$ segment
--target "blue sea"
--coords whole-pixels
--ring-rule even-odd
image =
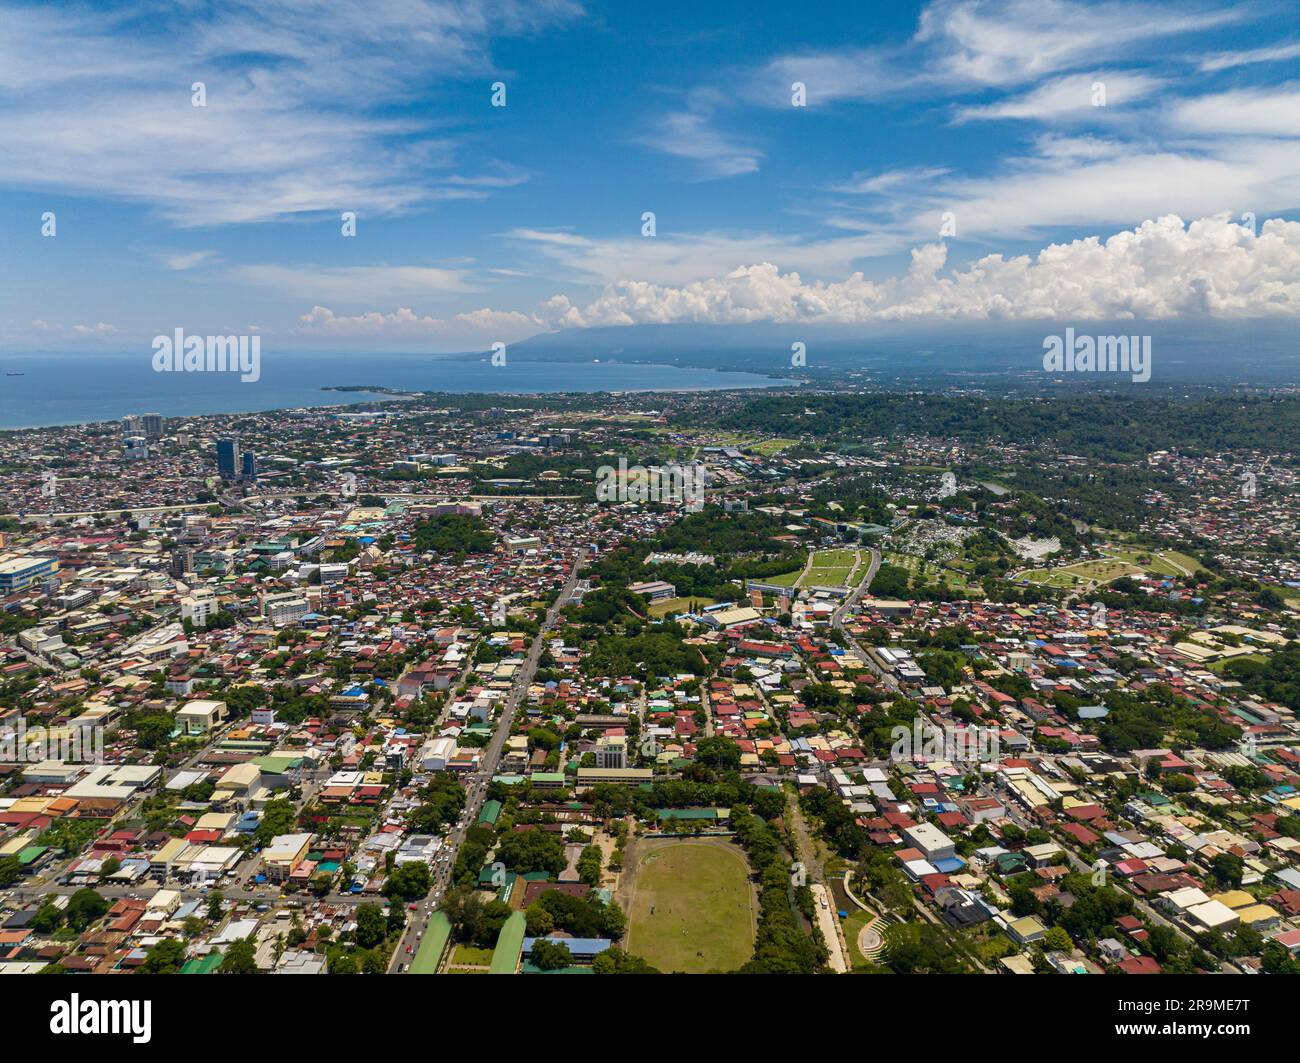
[[[172,417],[358,403],[387,397],[382,394],[328,391],[325,387],[374,386],[415,391],[522,393],[709,390],[779,386],[784,381],[754,374],[662,365],[609,362],[511,362],[499,367],[485,361],[417,354],[367,354],[275,353],[262,349],[260,380],[244,383],[236,373],[155,373],[149,349],[132,354],[78,353],[0,354],[0,430],[109,421],[134,413],[155,412]]]

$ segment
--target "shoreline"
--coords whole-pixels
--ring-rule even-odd
[[[314,405],[299,404],[253,409],[162,414],[167,419],[194,419],[261,415],[292,412],[324,412],[334,409],[345,411],[368,405],[380,407],[388,403],[406,403],[434,397],[457,398],[509,397],[542,399],[569,396],[610,396],[698,393],[704,394],[719,393],[779,391],[782,385],[773,385],[767,387],[747,386],[712,388],[681,387],[677,388],[628,388],[612,390],[572,391],[476,391],[454,392],[432,391],[413,393],[383,393],[357,389],[356,393],[372,396],[349,402],[331,402]],[[32,425],[0,427],[0,437],[59,428],[90,428],[115,426],[121,418],[114,418],[86,421],[58,421]],[[355,390],[334,386],[322,386],[321,391]]]
[[[30,423],[0,424],[0,435],[63,428],[88,428],[111,425],[134,411],[153,408],[169,419],[263,415],[283,411],[312,411],[396,402],[408,402],[431,396],[485,396],[544,397],[569,395],[614,396],[636,394],[706,393],[716,391],[759,391],[794,386],[798,383],[775,376],[731,368],[683,367],[665,363],[611,362],[603,364],[632,370],[656,370],[662,373],[685,368],[717,380],[717,374],[744,378],[739,383],[722,382],[711,387],[700,381],[680,387],[649,384],[643,386],[567,387],[543,391],[525,384],[517,390],[469,386],[466,390],[416,389],[395,385],[324,384],[285,399],[249,409],[236,394],[227,397],[231,407],[211,410],[186,409],[188,396],[182,397],[180,411],[165,409],[177,401],[177,396],[144,394],[137,398],[121,400],[122,410],[106,415],[96,410],[92,416],[50,414],[49,419]],[[9,417],[36,412],[15,397]],[[0,354],[0,365],[6,361],[42,359],[35,353],[17,356]],[[541,369],[546,363],[530,360],[522,364]],[[586,363],[566,361],[560,364],[569,369]],[[74,403],[86,402],[86,396],[74,396],[67,401]],[[81,357],[70,352],[61,352],[61,357]],[[39,381],[42,388],[47,388],[49,381]],[[24,378],[30,380],[33,374],[29,369]]]

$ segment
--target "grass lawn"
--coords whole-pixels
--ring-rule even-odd
[[[786,587],[792,587],[802,573],[802,568],[794,571],[760,579],[759,582],[772,585]]]
[[[1251,654],[1245,654],[1213,662],[1208,665],[1208,669],[1215,674],[1222,674],[1226,665],[1231,661],[1250,661],[1256,663],[1262,664],[1267,662],[1267,656],[1262,654],[1253,653]]]
[[[1105,549],[1108,557],[1049,569],[1039,569],[1024,573],[1024,577],[1032,582],[1064,589],[1080,588],[1092,583],[1108,583],[1122,576],[1137,576],[1144,573],[1156,577],[1182,576],[1185,569],[1192,573],[1200,567],[1195,559],[1175,551],[1157,551],[1150,548],[1108,545]]]
[[[794,439],[784,438],[774,438],[757,442],[750,445],[752,450],[761,455],[770,457],[796,445],[798,441]]]
[[[863,928],[868,924],[872,917],[870,913],[854,907],[846,919],[840,921],[849,950],[849,962],[851,967],[860,967],[865,966],[873,962],[858,950],[858,938]]]
[[[1024,573],[1023,577],[1031,582],[1064,589],[1087,586],[1094,583],[1108,583],[1124,575],[1141,575],[1142,569],[1138,566],[1122,560],[1110,558],[1083,562],[1051,569],[1036,570]]]
[[[704,973],[713,970],[731,971],[748,961],[752,955],[756,917],[747,861],[741,851],[728,843],[686,840],[650,849],[637,864],[630,910],[627,950],[664,972]]]
[[[651,604],[648,610],[650,616],[657,617],[688,611],[692,601],[701,609],[707,606],[714,604],[716,600],[708,597],[702,597],[686,598],[679,597],[670,599],[665,599]]]
[[[1193,573],[1204,568],[1198,559],[1182,552],[1170,550],[1153,551],[1154,555],[1176,567],[1181,566],[1189,573]]]
[[[450,962],[454,965],[479,966],[486,967],[490,965],[493,953],[492,949],[482,948],[466,945],[457,945]]]
[[[710,434],[706,442],[716,446],[730,446],[745,450],[749,450],[760,455],[770,457],[798,444],[798,439],[783,437],[758,440],[751,436],[730,432],[716,432]],[[658,434],[669,434],[676,430],[665,428],[651,429]]]
[[[853,568],[856,552],[850,548],[816,552],[808,575],[804,581],[804,586],[840,586],[845,584]]]
[[[899,553],[890,551],[885,553],[883,559],[885,563],[906,569],[914,575],[919,572],[928,583],[935,585],[944,582],[955,592],[970,597],[983,597],[983,589],[979,578],[964,570],[964,566],[971,566],[969,562],[957,560],[946,564],[938,561],[928,561],[916,555]]]

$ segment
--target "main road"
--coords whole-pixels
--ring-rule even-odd
[[[844,617],[856,604],[861,595],[869,588],[881,563],[881,552],[872,546],[870,565],[864,577],[832,615],[832,625],[835,630],[839,631],[848,645],[864,663],[872,673],[880,679],[886,689],[893,694],[899,694],[898,684],[894,677],[886,674],[852,637],[843,628]]]
[[[431,916],[438,907],[449,886],[457,855],[470,827],[476,824],[505,744],[511,733],[515,716],[532,682],[547,640],[560,615],[560,611],[571,597],[586,561],[586,549],[579,551],[569,576],[546,615],[521,668],[517,672],[496,727],[480,763],[480,768],[465,779],[467,798],[463,815],[446,838],[434,864],[433,885],[430,894],[419,903],[390,961],[389,973],[402,973],[413,960]]]

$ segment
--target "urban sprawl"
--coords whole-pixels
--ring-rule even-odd
[[[1045,401],[955,396],[719,392],[539,397],[406,395],[366,404],[224,416],[160,417],[0,434],[0,973],[705,973],[1289,973],[1300,969],[1300,570],[1294,399],[1170,402],[1094,396]]]

